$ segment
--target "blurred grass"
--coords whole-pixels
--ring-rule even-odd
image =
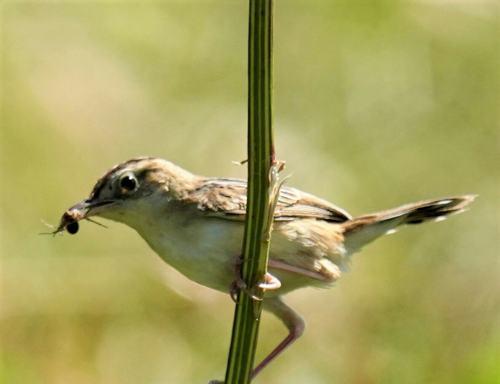
[[[55,223],[64,209],[87,195],[98,176],[113,164],[140,154],[163,156],[201,174],[245,177],[245,170],[230,163],[246,156],[246,2],[206,1],[165,2],[4,2],[1,6],[1,199],[0,232],[1,272],[0,323],[1,350],[0,383],[196,383],[223,376],[233,308],[226,296],[193,284],[162,263],[130,229],[111,222],[108,231],[88,223],[77,236],[48,237],[36,235],[45,229],[40,219]],[[498,201],[499,181],[499,6],[493,1],[285,1],[276,2],[275,85],[277,150],[293,175],[290,183],[333,201],[356,214],[429,197],[472,192],[481,195],[470,211],[441,224],[411,228],[373,244],[355,258],[352,270],[331,291],[303,290],[287,297],[306,317],[308,328],[304,337],[259,378],[259,382],[316,383],[494,383],[499,381],[500,310]],[[259,354],[269,349],[286,333],[275,319],[264,317]]]

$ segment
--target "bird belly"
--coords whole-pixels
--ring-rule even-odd
[[[244,228],[244,223],[242,222],[203,217],[184,221],[175,220],[171,217],[160,226],[161,231],[154,231],[147,229],[138,231],[156,253],[166,262],[190,279],[205,286],[224,292],[228,292],[232,282],[236,279],[237,266],[241,261],[242,240]],[[328,255],[318,255],[318,246],[311,238],[312,244],[307,244],[290,229],[290,224],[276,224],[272,236],[269,266],[269,271],[282,282],[281,287],[277,292],[269,292],[268,295],[282,294],[306,286],[328,286],[340,276],[340,269]]]
[[[177,223],[173,225],[163,225],[164,230],[151,237],[151,231],[138,231],[151,247],[162,259],[188,278],[202,285],[224,292],[228,292],[231,284],[235,278],[236,264],[240,258],[242,245],[243,223],[206,218],[202,220],[193,220],[188,223]]]

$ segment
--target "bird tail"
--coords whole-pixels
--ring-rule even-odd
[[[392,209],[372,214],[364,215],[342,223],[343,231],[345,239],[345,246],[348,253],[355,252],[360,249],[366,244],[383,235],[395,232],[399,226],[408,224],[409,225],[418,224],[430,221],[440,221],[445,219],[449,215],[463,212],[470,203],[475,199],[476,195],[465,195],[431,200],[427,200],[405,205]]]

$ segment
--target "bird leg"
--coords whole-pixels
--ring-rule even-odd
[[[265,309],[271,312],[281,320],[288,329],[289,333],[271,352],[254,368],[251,374],[252,379],[268,365],[272,361],[279,355],[291,344],[303,334],[305,327],[305,323],[301,316],[290,307],[282,301],[280,297],[274,297],[265,300],[263,304]]]
[[[301,316],[290,307],[282,301],[280,297],[272,297],[264,300],[263,305],[266,310],[272,313],[282,321],[289,331],[289,333],[251,372],[250,379],[253,380],[264,368],[287,348],[291,344],[303,334],[305,327],[305,323]],[[212,380],[208,384],[224,384],[224,381]]]

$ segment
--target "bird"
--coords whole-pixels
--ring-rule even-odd
[[[53,234],[66,231],[72,234],[78,233],[78,222],[96,216],[125,224],[134,229],[164,261],[192,281],[225,293],[234,293],[235,282],[240,278],[237,271],[242,262],[241,252],[247,201],[247,181],[238,179],[209,177],[196,175],[167,160],[154,157],[137,157],[116,165],[99,178],[88,197],[65,211]],[[267,275],[274,284],[268,284],[262,307],[281,320],[288,330],[288,335],[251,371],[252,378],[302,335],[306,327],[302,316],[282,300],[285,294],[303,287],[330,287],[347,271],[352,255],[380,236],[391,233],[404,226],[442,220],[452,214],[463,212],[476,196],[471,194],[421,201],[374,213],[353,217],[348,212],[325,200],[291,187],[281,186],[275,207]]]

